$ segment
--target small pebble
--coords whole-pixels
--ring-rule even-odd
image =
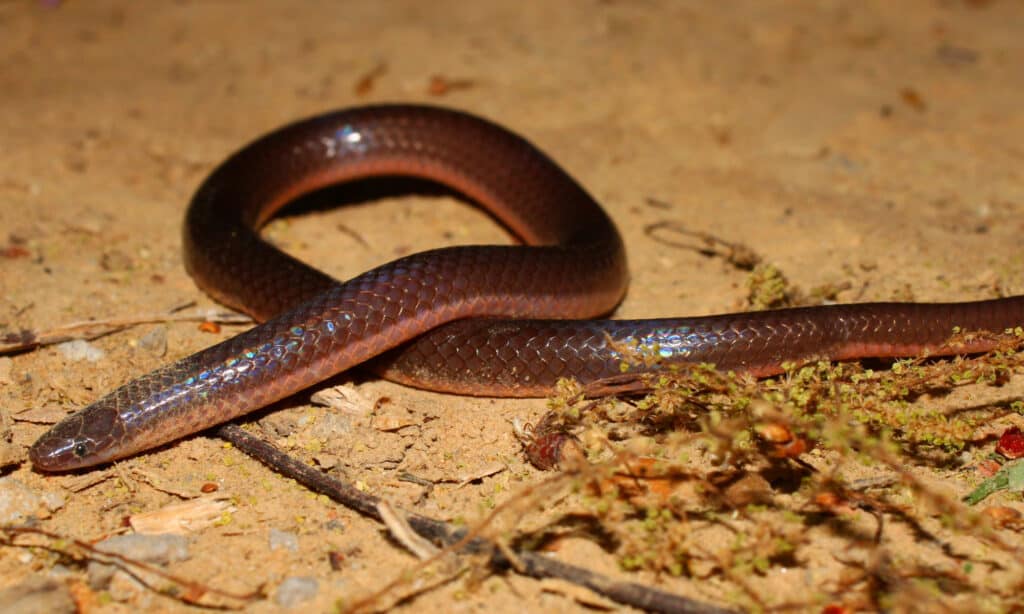
[[[165,565],[171,562],[182,561],[189,558],[188,541],[184,536],[171,534],[144,535],[140,534],[130,534],[111,537],[96,544],[96,548],[104,552],[115,553],[134,560],[154,564]],[[88,564],[89,585],[96,589],[102,589],[109,584],[116,570],[113,566],[93,561]]]
[[[298,422],[293,412],[275,411],[260,419],[259,424],[264,430],[278,437],[287,437],[297,430]]]
[[[165,356],[167,351],[167,328],[160,324],[139,339],[139,347],[159,357]]]
[[[119,250],[113,249],[102,254],[100,264],[103,269],[110,272],[120,272],[129,271],[134,268],[134,263],[131,257]]]
[[[297,536],[293,533],[271,528],[269,534],[269,546],[271,551],[281,549],[285,549],[293,552],[297,552],[299,548],[299,544]]]
[[[46,509],[42,497],[34,491],[15,479],[9,477],[0,479],[0,525],[19,525],[28,523],[32,519],[37,518],[40,512]]]
[[[103,351],[84,340],[79,339],[58,344],[56,347],[65,358],[74,362],[85,360],[91,362],[97,362],[106,355]]]
[[[303,602],[311,600],[317,595],[319,588],[319,583],[315,578],[309,577],[289,577],[282,582],[279,586],[275,596],[275,602],[279,605],[286,608],[293,607]]]
[[[42,492],[42,500],[43,504],[50,512],[54,512],[64,507],[66,500],[62,493],[50,491]]]
[[[0,612],[24,614],[44,613],[51,614],[73,613],[77,611],[76,605],[66,584],[57,580],[35,576],[27,579],[21,583],[0,591]]]
[[[320,454],[314,455],[314,460],[320,468],[326,471],[331,469],[338,465],[340,458],[332,454],[322,453]]]

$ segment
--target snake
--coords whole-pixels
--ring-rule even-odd
[[[53,426],[30,447],[29,460],[38,471],[57,472],[88,467],[135,455],[264,407],[365,362],[384,377],[411,386],[462,395],[528,397],[549,395],[561,378],[574,378],[584,384],[620,374],[631,347],[657,356],[634,369],[664,369],[667,364],[704,363],[761,377],[781,373],[787,364],[825,359],[842,360],[978,352],[992,349],[994,341],[980,334],[953,346],[948,342],[955,329],[999,332],[1024,324],[1024,296],[955,303],[879,303],[837,304],[706,316],[632,320],[603,319],[622,301],[629,278],[624,242],[611,218],[585,189],[531,142],[489,120],[458,110],[426,105],[383,104],[343,109],[297,121],[256,139],[220,163],[200,185],[186,210],[182,255],[189,275],[216,301],[249,314],[261,324],[125,384]],[[516,244],[443,247],[402,257],[342,282],[279,250],[260,235],[260,228],[285,205],[333,186],[396,176],[437,184],[480,206],[517,239]],[[417,233],[412,225],[395,229],[395,233]]]

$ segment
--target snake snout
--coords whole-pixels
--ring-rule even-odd
[[[114,421],[118,419],[117,412],[110,408],[94,407],[87,411],[80,412],[66,418],[33,444],[29,451],[29,458],[32,464],[37,470],[51,472],[68,471],[110,460],[108,456],[113,443]]]

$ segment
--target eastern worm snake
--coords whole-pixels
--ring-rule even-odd
[[[253,142],[223,162],[201,185],[189,206],[184,227],[185,264],[198,285],[218,300],[265,323],[128,383],[53,427],[32,446],[29,459],[38,470],[65,471],[129,456],[253,411],[375,357],[384,376],[414,386],[471,395],[536,396],[548,393],[558,378],[573,376],[584,382],[620,373],[619,343],[634,342],[672,361],[705,362],[762,376],[780,372],[782,362],[826,358],[836,360],[914,355],[923,351],[954,353],[945,344],[954,329],[1000,331],[1024,324],[1024,297],[962,303],[880,303],[803,308],[691,318],[623,321],[588,319],[610,312],[625,294],[628,276],[623,244],[613,222],[581,186],[526,140],[488,121],[456,111],[420,106],[376,106],[339,111],[291,124]],[[259,238],[258,229],[285,204],[325,186],[376,176],[410,176],[443,184],[485,208],[526,245],[453,247],[422,252],[393,261],[342,283],[286,255]],[[990,350],[992,341],[980,340],[956,347],[956,353]]]

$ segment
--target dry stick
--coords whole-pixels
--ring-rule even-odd
[[[148,588],[184,603],[214,607],[237,609],[264,596],[262,591],[255,591],[245,594],[241,594],[223,590],[173,575],[153,565],[118,553],[105,551],[82,540],[70,538],[34,527],[22,526],[0,526],[0,544],[15,547],[39,548],[63,556],[74,556],[73,547],[81,551],[82,558],[113,566],[125,572]],[[162,590],[140,576],[138,570],[153,575],[184,589],[180,591]],[[50,544],[17,544],[15,538],[20,535],[38,535],[51,540]],[[221,605],[205,604],[202,598],[207,595],[212,595],[236,602]]]
[[[76,322],[44,331],[24,330],[0,336],[0,355],[26,351],[40,347],[78,339],[91,340],[126,329],[133,326],[144,324],[189,321],[207,321],[225,324],[252,324],[252,319],[242,314],[213,311],[200,313],[177,313],[142,315],[111,319]]]
[[[527,551],[516,551],[515,555],[522,574],[538,578],[549,577],[560,578],[588,588],[620,603],[655,612],[706,614],[735,614],[735,610],[730,610],[635,583],[617,581],[589,570],[564,563]],[[313,491],[327,496],[351,509],[376,520],[381,520],[378,510],[379,498],[362,492],[349,484],[330,477],[279,450],[272,445],[246,432],[236,425],[228,424],[218,429],[217,434],[246,454],[258,460],[279,473],[296,481]],[[488,554],[494,567],[510,567],[512,561],[489,541],[478,537],[466,539],[469,531],[426,516],[410,513],[407,518],[408,524],[421,535],[447,545],[459,544],[465,552]]]
[[[762,257],[751,248],[741,243],[730,242],[705,232],[689,230],[679,223],[671,220],[663,220],[645,226],[643,230],[645,235],[657,242],[667,246],[695,251],[707,257],[720,257],[733,266],[742,270],[751,270],[762,261]],[[663,229],[703,242],[703,246],[696,246],[664,237],[659,234]]]

